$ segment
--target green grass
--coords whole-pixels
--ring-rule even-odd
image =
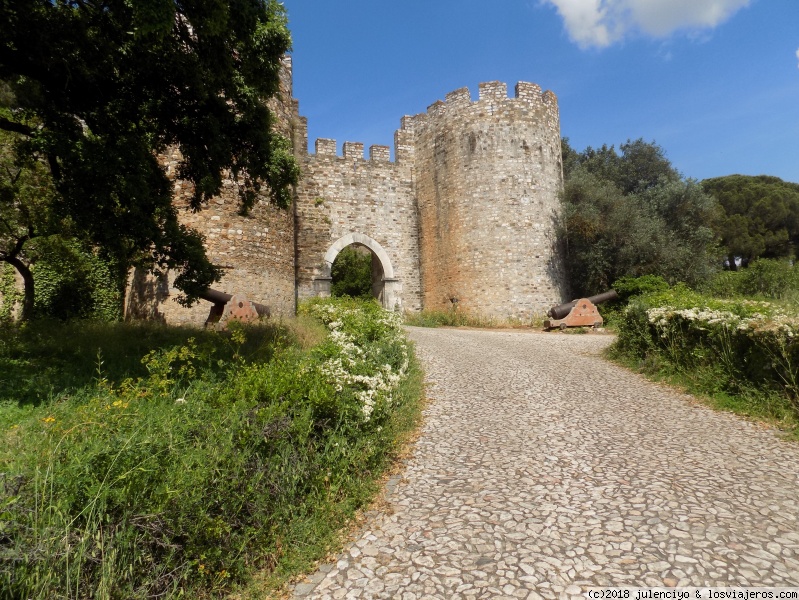
[[[269,360],[278,338],[293,335],[291,331],[278,325],[266,325],[250,328],[245,342],[241,345],[231,343],[231,334],[192,328],[168,327],[151,323],[120,323],[39,321],[24,325],[0,327],[0,403],[30,404],[35,406],[52,400],[65,393],[90,385],[100,376],[112,384],[118,384],[125,379],[147,376],[148,370],[141,360],[148,353],[161,348],[184,345],[192,338],[203,352],[212,353],[215,361],[229,361],[237,352],[250,361],[262,362]]]
[[[245,589],[255,572],[270,590],[308,567],[334,547],[342,527],[374,494],[380,477],[398,451],[404,434],[415,426],[420,411],[421,375],[397,324],[371,303],[329,303],[322,306],[339,327],[338,337],[358,346],[363,357],[351,364],[358,375],[375,373],[387,364],[401,376],[388,392],[375,392],[369,415],[362,409],[366,389],[345,371],[332,378],[330,366],[348,349],[325,335],[322,324],[306,316],[301,323],[241,329],[223,333],[144,326],[84,324],[35,326],[3,331],[0,359],[20,370],[0,385],[4,400],[0,407],[0,598],[75,598],[218,597],[237,587]],[[38,387],[25,384],[24,374],[40,376]]]
[[[543,323],[543,318],[536,317],[528,321],[523,321],[516,319],[501,319],[464,311],[424,310],[417,312],[405,312],[405,324],[411,326],[436,328],[437,327],[463,327],[486,328],[521,327],[541,327]]]
[[[799,441],[799,419],[790,399],[776,391],[759,389],[753,386],[740,388],[734,393],[720,389],[718,383],[725,378],[719,376],[718,369],[704,368],[689,370],[677,367],[673,363],[655,355],[648,355],[644,358],[619,351],[612,345],[605,353],[607,358],[618,364],[643,375],[653,381],[667,384],[692,395],[705,404],[715,409],[729,412],[774,426],[782,431],[788,439]]]

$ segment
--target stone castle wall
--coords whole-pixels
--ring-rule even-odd
[[[175,181],[175,204],[183,224],[203,233],[208,256],[212,263],[223,269],[223,278],[213,288],[230,294],[243,293],[248,299],[269,306],[275,315],[293,315],[295,311],[294,272],[294,233],[292,211],[276,208],[264,197],[257,202],[246,217],[239,214],[238,190],[234,182],[229,179],[224,182],[222,193],[194,213],[189,206],[192,188],[183,181]],[[179,291],[173,287],[174,273],[157,279],[147,273],[135,272],[131,279],[126,307],[126,318],[147,318],[182,325],[203,325],[212,304],[201,300],[190,308],[185,308],[176,301]],[[179,150],[174,149],[163,159],[171,176],[180,158]]]
[[[494,317],[528,319],[561,301],[563,274],[554,234],[554,220],[559,209],[559,192],[562,187],[559,118],[556,96],[531,83],[518,83],[515,98],[508,98],[506,84],[497,82],[479,84],[479,99],[474,103],[466,87],[446,95],[446,101],[431,105],[427,113],[403,119],[403,129],[411,133],[415,150],[416,194],[419,211],[420,270],[424,308],[445,309],[457,304],[459,309]]]
[[[385,306],[417,311],[421,309],[419,266],[418,226],[414,194],[412,164],[406,160],[391,162],[389,146],[372,146],[369,151],[369,158],[365,160],[363,143],[344,142],[342,156],[337,156],[335,140],[320,139],[315,142],[315,154],[302,157],[301,164],[303,176],[296,198],[297,264],[298,297],[309,297],[320,293],[320,283],[330,276],[330,260],[353,235],[368,237],[367,244],[376,244],[384,250],[382,274],[391,288],[392,300],[384,302]]]
[[[224,181],[221,194],[194,213],[189,206],[192,190],[191,185],[174,177],[181,155],[176,147],[160,157],[170,177],[175,179],[175,203],[181,223],[198,231],[204,236],[209,259],[223,270],[223,278],[213,288],[230,294],[243,293],[248,299],[269,306],[275,316],[293,316],[296,309],[295,293],[294,222],[292,210],[280,209],[271,204],[266,196],[259,199],[246,217],[239,214],[238,185],[230,178]],[[135,271],[130,277],[125,309],[125,319],[148,319],[183,325],[203,325],[212,305],[204,300],[187,309],[175,301],[180,292],[173,287],[174,273],[156,279],[147,272]],[[297,103],[292,97],[291,59],[287,57],[284,61],[278,97],[268,104],[276,117],[276,130],[290,140],[301,131],[305,123],[297,116]]]
[[[270,205],[265,198],[246,217],[239,215],[236,183],[227,181],[222,195],[194,214],[187,208],[190,191],[183,182],[176,181],[176,203],[183,222],[204,234],[210,259],[225,270],[224,279],[214,287],[228,293],[244,293],[250,299],[272,307],[274,314],[294,314],[297,299],[330,293],[330,267],[338,252],[351,243],[373,250],[374,291],[380,293],[385,307],[408,310],[457,308],[488,316],[527,319],[562,301],[564,278],[553,234],[562,180],[557,97],[534,84],[518,83],[515,98],[508,98],[505,84],[494,82],[480,84],[478,101],[473,101],[466,87],[447,95],[445,102],[435,102],[425,114],[403,118],[395,137],[394,162],[388,146],[372,146],[366,159],[363,143],[345,142],[339,155],[335,140],[317,139],[314,153],[307,152],[307,122],[292,95],[291,60],[285,60],[279,99],[269,104],[277,118],[277,130],[292,141],[302,173],[293,208],[286,212]],[[130,279],[126,316],[154,318],[174,323],[202,324],[211,306],[203,301],[190,310],[176,304],[170,278],[155,279],[139,272]],[[172,170],[180,158],[177,149],[163,159]]]

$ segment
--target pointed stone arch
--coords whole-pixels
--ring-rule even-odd
[[[384,248],[375,240],[369,236],[355,232],[342,236],[329,247],[324,256],[322,276],[314,279],[314,287],[318,296],[329,296],[331,291],[331,272],[333,263],[340,252],[345,248],[354,244],[361,245],[369,249],[379,262],[382,269],[382,277],[375,295],[381,302],[384,308],[391,310],[399,309],[399,282],[395,277],[392,263]]]

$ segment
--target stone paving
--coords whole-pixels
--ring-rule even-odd
[[[294,591],[295,596],[322,600],[344,598],[390,598],[418,600],[425,598],[557,598],[597,586],[799,586],[799,445],[783,441],[773,431],[730,414],[711,411],[683,395],[651,383],[597,357],[612,336],[413,328],[410,333],[427,372],[429,404],[420,438],[401,480],[386,493],[391,510],[375,515],[335,564],[328,564]]]

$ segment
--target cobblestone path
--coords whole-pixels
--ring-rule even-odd
[[[324,599],[333,598],[551,598],[578,593],[581,586],[799,586],[799,446],[780,440],[775,433],[729,414],[714,412],[596,357],[611,340],[608,336],[485,331],[413,329],[411,333],[427,373],[431,402],[417,447],[400,482],[387,493],[391,513],[376,515],[335,564],[328,565],[294,590],[297,597]]]

